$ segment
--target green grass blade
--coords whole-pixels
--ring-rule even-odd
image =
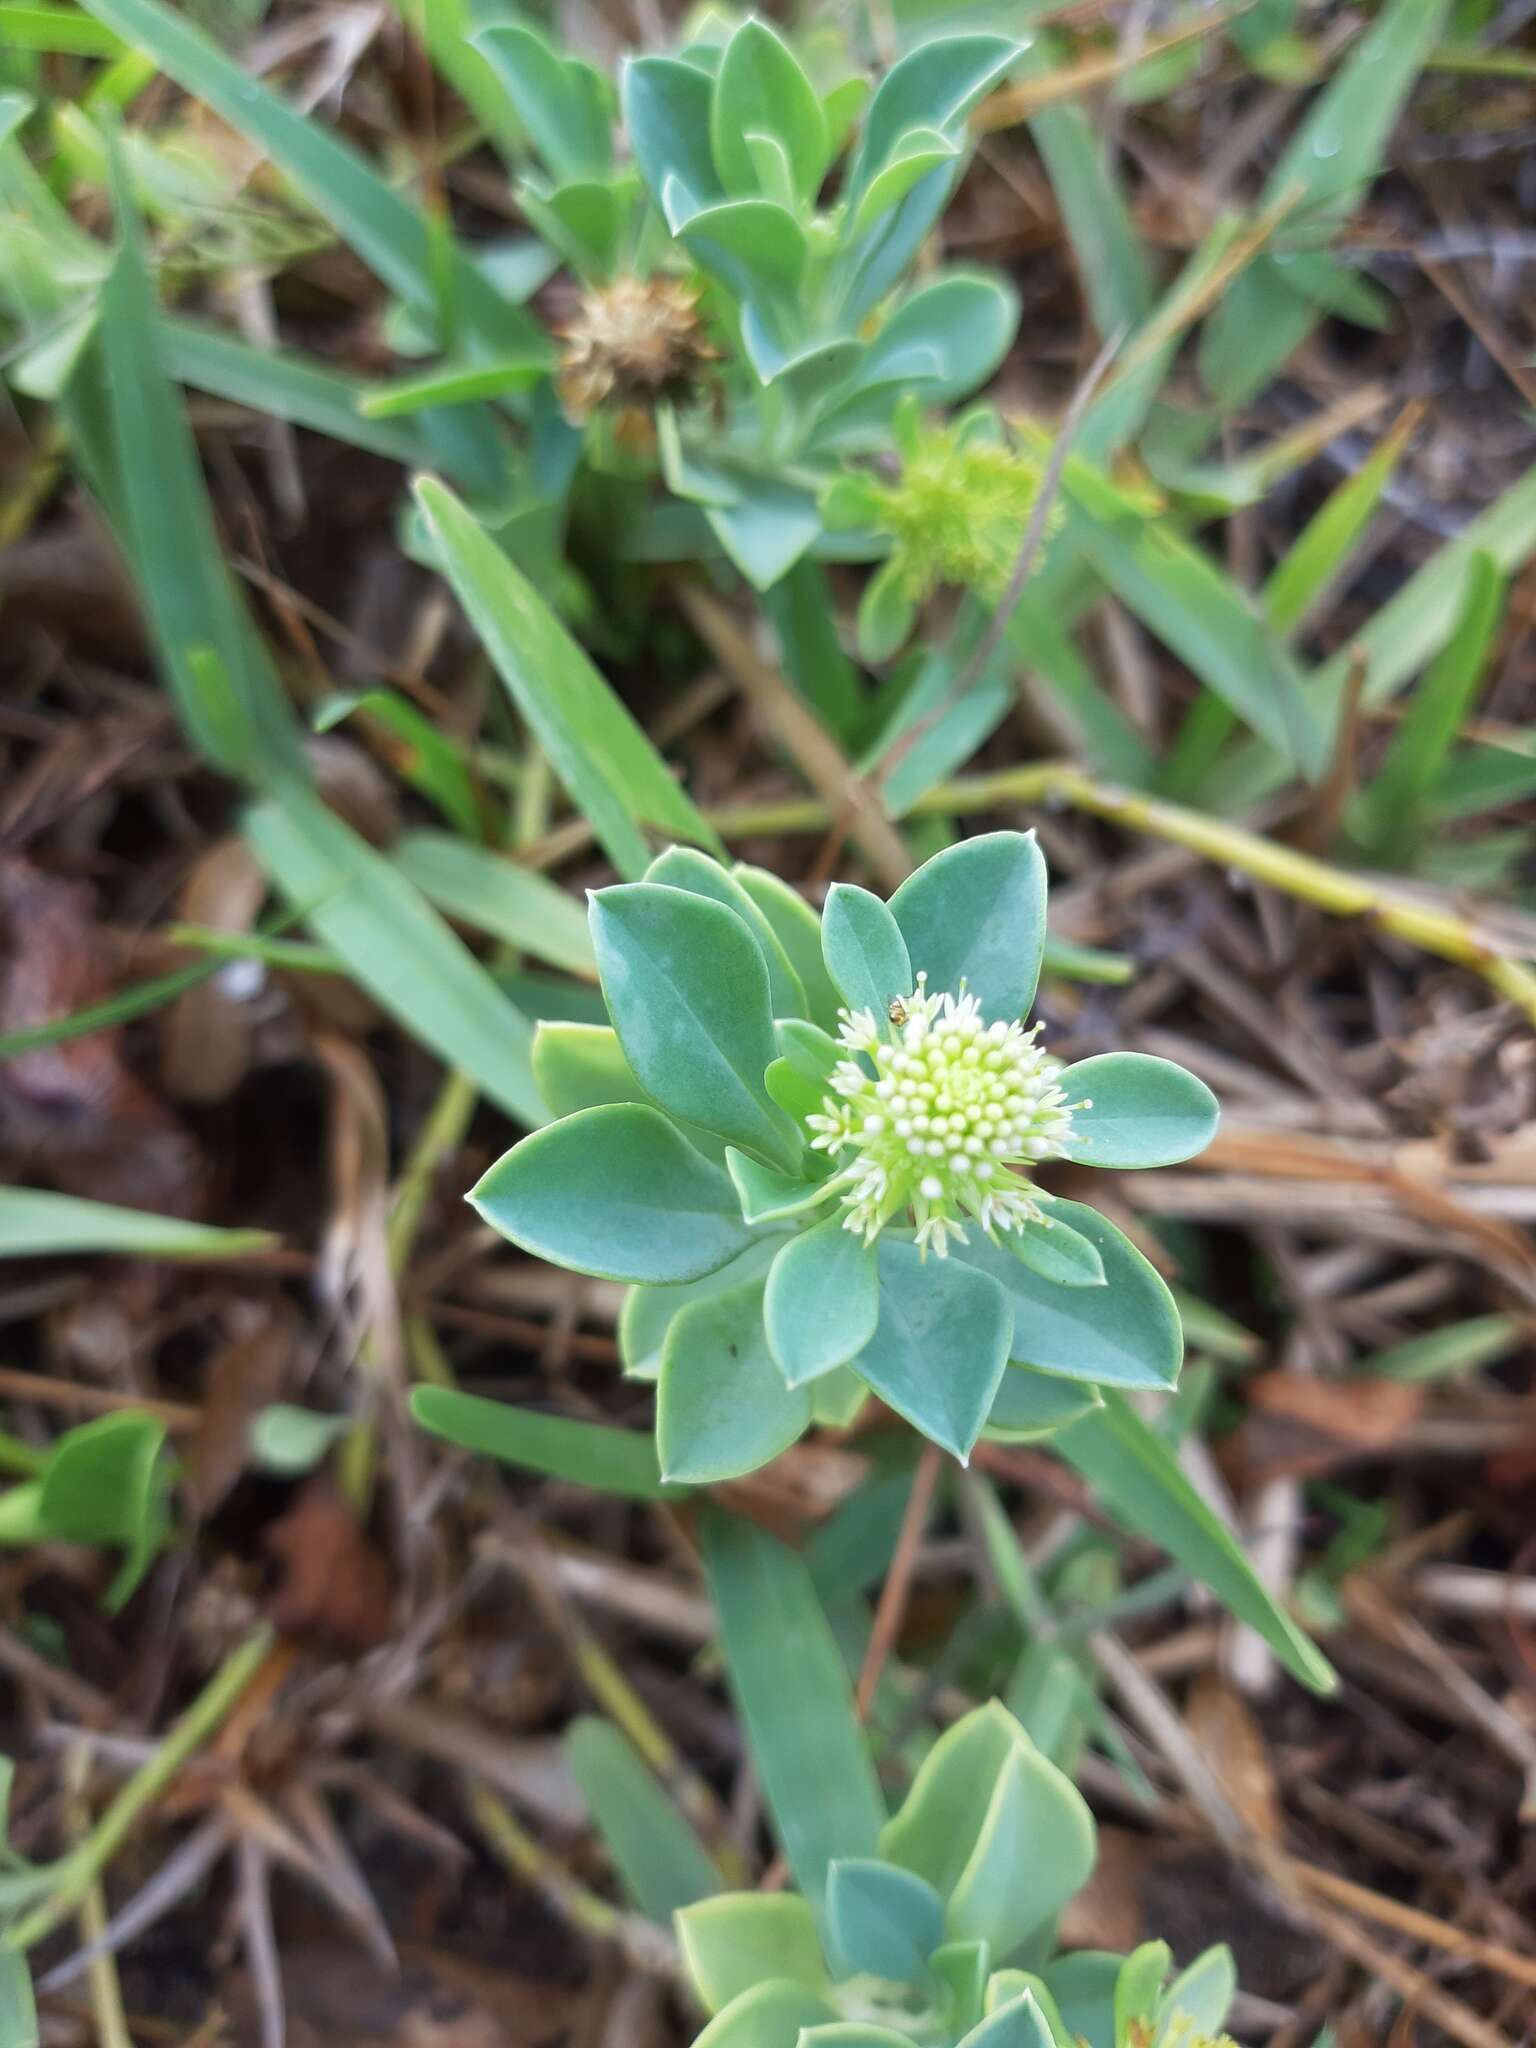
[[[548,1118],[531,1071],[532,1026],[406,877],[301,785],[290,783],[246,814],[244,834],[262,866],[320,939],[345,963],[348,973],[411,1035],[433,1049],[446,1063],[467,1073],[484,1093],[519,1121],[534,1127]]]
[[[667,1486],[662,1482],[652,1436],[536,1412],[450,1389],[424,1386],[414,1390],[409,1401],[414,1420],[434,1436],[517,1468],[577,1482],[590,1489],[632,1499],[668,1499],[683,1496],[689,1489]]]
[[[650,857],[643,826],[719,851],[720,843],[643,731],[541,597],[464,505],[436,479],[420,478],[415,492],[447,575],[487,653],[556,772],[622,876],[638,880]]]
[[[113,59],[123,55],[123,41],[108,28],[80,13],[75,7],[41,4],[41,0],[30,0],[30,4],[0,4],[0,48]]]
[[[271,1233],[258,1230],[223,1229],[46,1191],[14,1187],[0,1189],[0,1257],[104,1253],[171,1259],[228,1258],[266,1250],[278,1241]]]
[[[622,1732],[610,1722],[586,1715],[573,1722],[563,1744],[568,1764],[627,1893],[644,1916],[669,1929],[675,1910],[724,1890],[723,1880],[701,1842]]]
[[[284,352],[264,351],[188,319],[166,318],[161,326],[161,352],[166,372],[180,383],[408,465],[419,465],[429,457],[425,442],[411,426],[372,418],[361,409],[363,400],[377,387]]]
[[[591,980],[597,976],[585,905],[540,874],[506,857],[445,832],[422,830],[405,834],[392,849],[393,864],[446,915],[493,936],[543,962]]]
[[[433,318],[449,304],[482,344],[502,350],[548,345],[542,330],[528,313],[506,301],[460,247],[380,178],[359,154],[233,62],[211,39],[158,0],[83,0],[87,10],[132,46],[152,55],[161,70],[269,156],[315,208],[393,291]]]
[[[1421,680],[1371,787],[1364,794],[1361,823],[1368,846],[1393,863],[1405,859],[1419,839],[1427,796],[1444,767],[1462,724],[1474,708],[1496,640],[1503,607],[1504,579],[1491,555],[1478,552],[1470,561],[1463,612],[1454,634]]]
[[[774,1825],[800,1888],[820,1915],[829,1863],[836,1858],[871,1857],[886,1815],[865,1739],[855,1721],[849,1677],[803,1559],[745,1520],[712,1513],[703,1526],[704,1562],[719,1617],[728,1673]]]
[[[115,159],[114,180],[121,243],[103,292],[99,336],[76,371],[64,400],[64,411],[139,584],[167,676],[188,733],[205,756],[232,775],[264,781],[303,773],[302,754],[282,686],[226,568],[204,488],[195,443],[161,357],[158,316],[142,249],[141,230]]]
[[[1275,566],[1263,589],[1261,604],[1274,632],[1288,639],[1299,631],[1329,589],[1336,587],[1347,572],[1357,545],[1364,535],[1411,436],[1416,420],[1408,415],[1387,432],[1357,472],[1345,479],[1320,507]]]
[[[1257,733],[1311,777],[1320,772],[1324,757],[1322,729],[1303,698],[1296,670],[1240,588],[1207,555],[1160,522],[1150,519],[1101,473],[1069,457],[1064,482],[1078,515],[1068,526],[1105,579],[1129,609]]]
[[[1293,1674],[1316,1693],[1328,1693],[1337,1683],[1331,1668],[1305,1633],[1281,1610],[1259,1580],[1237,1542],[1196,1492],[1166,1445],[1123,1396],[1105,1388],[1104,1406],[1064,1428],[1052,1440],[1052,1447],[1087,1480],[1110,1513],[1128,1528],[1157,1542],[1215,1593],[1237,1617],[1256,1629]]]

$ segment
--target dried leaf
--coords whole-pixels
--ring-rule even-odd
[[[359,1654],[388,1640],[392,1632],[393,1592],[390,1569],[384,1557],[372,1546],[328,1479],[311,1480],[286,1514],[266,1531],[263,1545],[281,1566],[282,1580],[267,1605],[272,1619],[287,1634],[314,1639],[347,1653]]]
[[[243,1079],[250,1064],[250,1004],[230,993],[225,976],[216,974],[183,994],[165,1013],[161,1023],[161,1072],[167,1091],[179,1101],[213,1103],[226,1100]],[[213,845],[196,860],[178,897],[177,914],[181,922],[232,932],[249,932],[266,895],[266,879],[242,840],[230,837]]]
[[[128,1072],[120,1057],[120,1031],[110,1029],[21,1053],[0,1064],[0,1140],[64,1192],[170,1215],[195,1218],[203,1209],[202,1166],[193,1140],[181,1123]],[[58,880],[16,858],[0,861],[0,1035],[40,1027],[102,1000],[112,991],[111,960],[87,890]]]
[[[1283,1834],[1281,1802],[1263,1733],[1240,1694],[1217,1673],[1205,1673],[1194,1682],[1184,1716],[1188,1730],[1231,1802],[1259,1838],[1278,1844]]]

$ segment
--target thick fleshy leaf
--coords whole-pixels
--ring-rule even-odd
[[[486,26],[473,40],[501,81],[546,165],[562,183],[604,178],[612,168],[611,126],[603,78],[583,61],[558,55],[535,30],[507,21]]]
[[[963,2038],[958,2048],[1054,2048],[1052,2032],[1034,1997],[1026,1991],[996,2011]]]
[[[703,1521],[704,1560],[720,1624],[726,1672],[749,1738],[750,1750],[775,1828],[797,1882],[818,1916],[822,1911],[828,1867],[835,1858],[872,1856],[885,1814],[867,1741],[857,1723],[847,1670],[804,1559],[744,1520],[710,1513]]]
[[[933,857],[902,884],[889,907],[905,939],[914,972],[927,971],[929,991],[957,993],[963,981],[990,1021],[1025,1017],[1033,1001],[1039,975],[1045,934],[1046,868],[1033,833],[996,832],[964,840]]]
[[[724,197],[712,159],[709,130],[713,82],[709,74],[693,64],[673,57],[648,56],[633,60],[625,67],[622,89],[625,123],[640,172],[673,232],[694,213]]]
[[[1026,1268],[1011,1252],[974,1234],[970,1245],[954,1247],[949,1256],[990,1275],[1008,1289],[1015,1307],[1011,1358],[1046,1373],[1129,1388],[1165,1389],[1175,1384],[1182,1360],[1183,1340],[1177,1311],[1166,1285],[1140,1252],[1106,1219],[1085,1205],[1057,1200],[1050,1212],[1089,1241],[1103,1262],[1106,1283],[1100,1287],[1064,1286]]]
[[[1172,2048],[1181,2040],[1200,2036],[1217,2037],[1224,2027],[1238,1987],[1233,1952],[1224,1942],[1206,1949],[1174,1979],[1163,1994],[1157,2010],[1157,2048]]]
[[[818,1427],[836,1430],[849,1430],[872,1397],[867,1387],[849,1367],[840,1367],[810,1383],[814,1421]]]
[[[869,103],[858,148],[848,178],[844,198],[852,202],[898,150],[903,137],[914,128],[947,129],[967,112],[1019,55],[1019,44],[998,36],[979,34],[937,37],[907,52],[884,76]]]
[[[1003,1242],[1019,1261],[1037,1275],[1058,1284],[1073,1287],[1105,1285],[1104,1263],[1095,1244],[1047,1209],[1048,1221],[1005,1233]]]
[[[946,1899],[964,1873],[982,1829],[1002,1770],[1017,1748],[1033,1749],[1020,1725],[998,1700],[969,1712],[940,1736],[926,1755],[900,1809],[880,1833],[879,1855],[924,1877]]]
[[[707,208],[693,216],[679,232],[679,239],[697,263],[721,281],[740,301],[753,303],[768,319],[794,299],[806,266],[808,249],[804,230],[787,208],[765,199],[740,199]]]
[[[1172,1961],[1172,1950],[1164,1940],[1150,1940],[1139,1945],[1125,1958],[1116,1981],[1115,1996],[1115,2038],[1117,2042],[1129,2042],[1136,2027],[1149,2027]]]
[[[647,1102],[611,1026],[560,1019],[540,1021],[535,1033],[531,1064],[539,1089],[555,1118],[606,1103]]]
[[[830,1986],[813,1915],[807,1902],[796,1893],[727,1893],[681,1909],[674,1923],[689,1979],[706,2013],[715,2014],[751,1988],[771,1978],[787,1979],[817,1993]]]
[[[846,2020],[808,2029],[800,2036],[798,2048],[910,2048],[911,2036],[871,2022]]]
[[[804,898],[775,875],[763,869],[738,862],[731,872],[773,928],[805,991],[810,1019],[825,1030],[835,1030],[839,1003],[836,990],[827,976],[822,956],[819,918]]]
[[[991,1969],[990,1949],[985,1940],[946,1942],[931,1958],[932,1975],[941,1992],[940,2007],[950,2031],[964,2032],[979,2021],[983,2013]]]
[[[827,972],[851,1011],[866,1011],[878,1021],[886,1015],[893,1000],[909,997],[914,987],[913,970],[905,941],[893,915],[881,899],[856,885],[834,882],[829,891],[822,921],[822,948]]]
[[[495,1229],[525,1249],[567,1268],[617,1280],[666,1284],[696,1279],[727,1263],[750,1243],[729,1177],[697,1153],[657,1109],[619,1103],[597,1107],[566,1117],[525,1139],[488,1170],[467,1199]]]
[[[786,1979],[763,1982],[743,1994],[713,2018],[694,2043],[694,2048],[788,2048],[802,2039],[802,2032],[834,2018],[834,2010],[827,2000],[803,1986]]]
[[[824,1090],[835,1067],[844,1056],[838,1041],[828,1031],[803,1019],[776,1020],[775,1035],[780,1054],[801,1074]]]
[[[726,1148],[726,1164],[739,1198],[744,1221],[754,1226],[782,1220],[802,1213],[827,1198],[824,1184],[786,1175],[766,1166],[733,1148]]]
[[[877,1248],[880,1285],[879,1319],[873,1337],[853,1362],[854,1368],[878,1396],[937,1444],[965,1463],[994,1401],[1009,1354],[1013,1321],[1012,1303],[1004,1287],[953,1258],[925,1260],[914,1244],[887,1238]]]
[[[788,1385],[801,1386],[857,1358],[875,1334],[881,1310],[876,1253],[833,1216],[784,1244],[770,1269],[765,1296],[765,1323],[771,1352]]]
[[[709,898],[734,911],[752,932],[762,950],[769,978],[770,1002],[775,1018],[804,1016],[807,997],[799,979],[772,926],[754,899],[732,873],[698,849],[678,846],[667,849],[650,864],[643,879]]]
[[[765,1273],[785,1239],[783,1233],[769,1230],[757,1233],[744,1251],[726,1265],[696,1281],[671,1285],[636,1285],[629,1290],[619,1317],[618,1338],[624,1373],[631,1379],[654,1381],[659,1377],[667,1334],[675,1317],[690,1303]]]
[[[734,195],[748,195],[763,190],[778,198],[761,176],[751,143],[753,137],[770,138],[779,145],[795,199],[812,199],[827,161],[826,123],[818,97],[792,51],[766,22],[751,16],[738,27],[725,48],[711,104],[711,150],[721,182]]]
[[[1106,1391],[1104,1406],[1062,1430],[1052,1447],[1087,1480],[1110,1513],[1126,1527],[1157,1542],[1214,1592],[1233,1613],[1261,1634],[1295,1676],[1316,1693],[1325,1694],[1335,1689],[1337,1677],[1311,1641],[1275,1602],[1225,1525],[1215,1516],[1180,1469],[1169,1447],[1120,1395]]]
[[[1025,1741],[1018,1742],[1003,1764],[971,1855],[948,1898],[947,1927],[954,1938],[986,1939],[996,1960],[1006,1959],[1029,1937],[1049,1927],[1061,1909],[1087,1879],[1095,1859],[1095,1830],[1089,1809],[1066,1775]]]
[[[1087,2040],[1095,2048],[1115,2048],[1114,1991],[1123,1958],[1115,1953],[1096,1950],[1081,1950],[1057,1958],[1042,1968],[1041,1975],[1055,2001],[1071,2041]]]
[[[1219,1118],[1218,1100],[1204,1082],[1171,1061],[1143,1053],[1117,1052],[1090,1057],[1066,1068],[1059,1079],[1070,1103],[1085,1099],[1091,1106],[1073,1113],[1071,1141],[1063,1148],[1065,1157],[1080,1163],[1108,1168],[1150,1168],[1176,1163],[1196,1156],[1212,1141]]]
[[[664,1478],[670,1483],[706,1484],[740,1477],[759,1468],[792,1444],[811,1424],[809,1395],[788,1389],[771,1356],[763,1323],[763,1280],[753,1280],[693,1303],[679,1313],[668,1332],[658,1386],[657,1439]]]
[[[1027,1367],[1012,1364],[1004,1374],[983,1432],[990,1439],[1017,1443],[1043,1440],[1100,1404],[1101,1396],[1093,1385],[1036,1372]]]
[[[644,882],[598,891],[591,900],[591,923],[604,995],[629,1064],[650,1096],[672,1113],[792,1169],[803,1150],[799,1134],[768,1097],[762,1075],[776,1055],[767,971],[758,942],[743,920],[725,906],[679,889]]]
[[[929,1956],[944,1940],[944,1901],[922,1877],[876,1859],[847,1859],[832,1863],[827,1889],[827,1923],[829,1944],[841,1977],[867,1973],[891,1983],[921,1985]]]

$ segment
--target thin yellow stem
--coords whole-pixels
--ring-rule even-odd
[[[1494,935],[1468,915],[1423,901],[1386,878],[1357,874],[1231,823],[1180,805],[1100,783],[1068,762],[1044,762],[938,784],[913,805],[911,815],[962,815],[1009,805],[1059,801],[1134,831],[1171,842],[1336,916],[1361,918],[1429,953],[1470,969],[1536,1023],[1536,973],[1529,964],[1502,951]],[[825,830],[828,807],[807,797],[773,804],[725,806],[707,815],[723,838]]]

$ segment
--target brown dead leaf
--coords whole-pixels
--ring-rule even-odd
[[[1219,1674],[1207,1671],[1194,1682],[1185,1711],[1186,1725],[1200,1752],[1214,1772],[1232,1804],[1260,1839],[1277,1844],[1283,1836],[1282,1810],[1271,1761],[1262,1731],[1241,1695]]]
[[[1251,1405],[1301,1423],[1319,1434],[1367,1451],[1388,1448],[1422,1413],[1426,1390],[1420,1385],[1385,1377],[1356,1376],[1345,1380],[1326,1380],[1310,1374],[1280,1370],[1261,1373],[1243,1382]]]
[[[205,1368],[201,1420],[189,1451],[184,1490],[193,1516],[200,1521],[213,1512],[245,1469],[249,1425],[257,1412],[283,1394],[293,1342],[292,1328],[284,1319],[266,1319],[256,1310],[256,1324],[220,1349]]]
[[[120,1032],[111,1029],[31,1050],[0,1063],[0,1141],[66,1193],[187,1218],[202,1213],[203,1171],[194,1142],[182,1124],[130,1074],[120,1059]],[[0,1034],[35,1028],[105,999],[112,987],[111,960],[94,917],[90,892],[14,859],[0,860]]]
[[[389,1640],[393,1625],[393,1586],[388,1563],[367,1538],[329,1480],[319,1476],[308,1483],[290,1510],[265,1532],[264,1547],[277,1560],[283,1577],[267,1605],[272,1620],[283,1632],[356,1655]]]
[[[1336,1382],[1301,1373],[1272,1371],[1255,1376],[1244,1383],[1251,1407],[1233,1449],[1249,1485],[1276,1477],[1314,1477],[1360,1458],[1387,1452],[1423,1411],[1426,1389],[1408,1382],[1362,1376]]]
[[[1060,1924],[1060,1943],[1066,1949],[1085,1948],[1126,1952],[1138,1946],[1145,1936],[1144,1893],[1152,1843],[1147,1835],[1107,1825],[1098,1831],[1098,1860],[1087,1883],[1066,1906]]]
[[[791,1542],[804,1533],[807,1525],[822,1522],[857,1486],[868,1472],[868,1461],[862,1455],[830,1444],[799,1443],[756,1472],[711,1489],[718,1500]]]
[[[223,977],[215,975],[186,991],[161,1018],[161,1072],[167,1091],[182,1102],[213,1103],[225,1100],[244,1078],[250,1062],[251,1006],[229,995]],[[176,902],[179,921],[231,932],[249,932],[265,897],[267,885],[263,874],[243,841],[230,837],[208,848],[194,864]]]

